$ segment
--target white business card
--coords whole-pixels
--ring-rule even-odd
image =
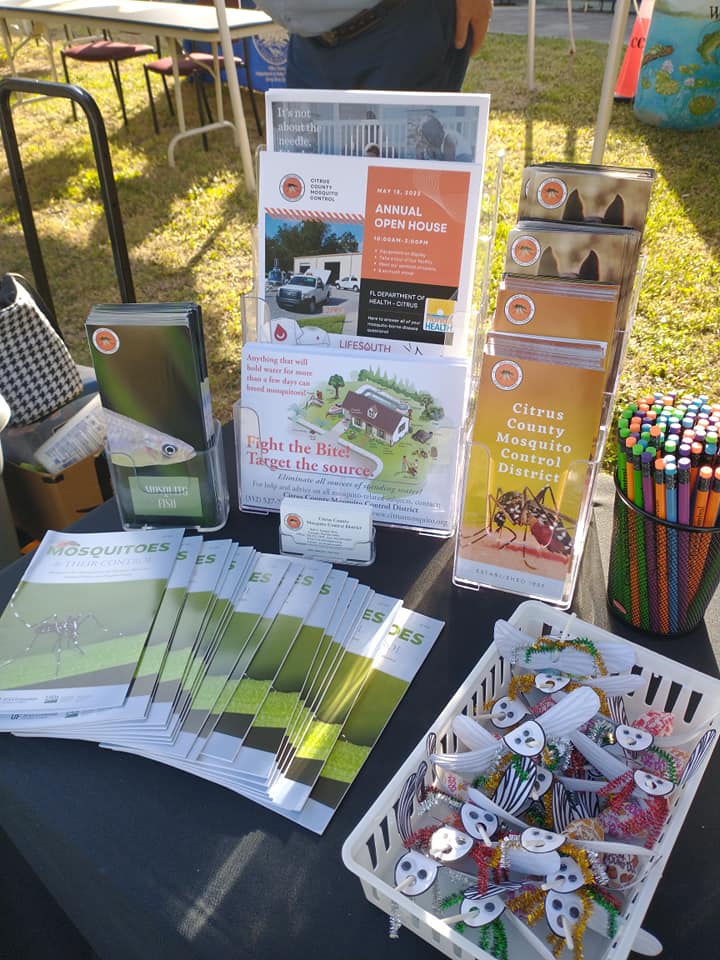
[[[371,564],[374,559],[374,535],[371,506],[291,497],[286,497],[281,500],[280,513],[280,549],[282,553],[339,563],[356,564]]]

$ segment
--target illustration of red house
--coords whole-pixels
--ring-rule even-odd
[[[343,418],[354,426],[392,446],[406,435],[410,427],[409,411],[398,409],[388,397],[388,403],[384,403],[379,392],[365,393],[349,391],[342,402]]]

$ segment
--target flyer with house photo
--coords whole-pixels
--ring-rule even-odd
[[[467,362],[462,360],[359,356],[345,350],[308,350],[247,341],[242,354],[242,399],[237,434],[241,508],[278,511],[285,495],[372,505],[373,521],[451,534],[454,523],[459,443],[465,405]]]
[[[487,134],[490,100],[489,94],[439,92],[349,91],[276,88],[267,91],[265,96],[268,146],[273,151],[314,154],[483,163]]]
[[[469,329],[474,326],[470,317],[482,177],[479,164],[433,163],[353,157],[324,157],[266,152],[260,154],[259,221],[259,276],[264,278],[267,329],[258,331],[258,339],[280,343],[371,350],[379,339],[395,345],[397,352],[466,356]]]

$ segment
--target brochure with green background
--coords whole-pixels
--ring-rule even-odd
[[[276,606],[290,587],[290,579],[286,577],[291,563],[287,558],[268,554],[260,554],[242,595],[237,601],[230,621],[224,633],[205,679],[194,701],[186,722],[188,731],[194,734],[193,741],[188,747],[187,756],[196,758],[202,751],[233,691],[229,679],[251,639],[266,635],[275,615]],[[282,593],[280,586],[285,583]]]
[[[232,763],[242,740],[278,669],[296,637],[330,570],[330,565],[322,562],[292,559],[288,574],[291,587],[265,635],[261,637],[235,667],[228,684],[232,691],[218,720],[212,735],[204,747],[203,754],[227,763]]]
[[[173,744],[177,738],[179,730],[201,682],[213,657],[219,639],[232,613],[235,598],[241,593],[254,556],[254,550],[249,547],[241,547],[234,545],[221,580],[217,587],[214,600],[203,630],[196,644],[182,681],[180,695],[173,707],[173,711],[166,732],[166,739]]]
[[[319,772],[318,776],[304,803],[297,810],[291,810],[241,787],[231,780],[221,777],[216,781],[269,808],[307,829],[319,834],[323,833],[348,790],[434,644],[444,625],[442,621],[402,608],[393,622],[373,660],[372,665],[335,742]]]
[[[119,706],[125,701],[184,536],[180,529],[157,531],[138,531],[131,535],[116,533],[85,534],[47,531],[0,619],[0,710],[10,713],[43,713]]]
[[[154,701],[146,720],[138,726],[137,733],[132,735],[142,740],[164,732],[169,722],[175,702],[180,695],[182,680],[192,656],[193,649],[203,629],[213,603],[218,582],[225,568],[225,564],[232,545],[232,540],[207,541],[198,555],[188,588],[185,603],[175,629],[167,655],[160,674]]]
[[[353,636],[362,615],[371,603],[372,590],[349,578],[350,582],[345,584],[341,596],[322,639],[316,663],[307,675],[296,706],[284,730],[279,731],[279,744],[272,759],[270,768],[264,776],[256,776],[245,770],[240,771],[235,769],[226,773],[241,788],[257,793],[261,799],[269,800],[270,785],[282,772],[293,756],[292,743],[300,741],[314,718],[327,686],[334,676],[349,642]]]
[[[190,707],[183,719],[182,725],[173,743],[165,745],[162,749],[153,745],[153,755],[160,754],[184,758],[193,749],[201,750],[205,739],[200,734],[218,700],[223,686],[246,646],[250,637],[267,609],[289,564],[287,560],[265,554],[257,554],[253,566],[234,601],[231,615],[222,633],[202,679],[192,697]]]
[[[348,790],[434,644],[444,625],[442,621],[402,608],[373,663],[372,669],[343,726],[341,736],[335,744],[307,801],[296,821],[317,833],[322,833]]]
[[[282,557],[287,566],[278,582],[272,599],[264,614],[250,634],[244,648],[239,656],[231,673],[224,684],[219,697],[202,729],[198,739],[202,739],[202,745],[197,758],[199,762],[206,758],[211,758],[215,761],[230,762],[237,748],[235,738],[232,734],[232,720],[231,703],[239,682],[242,678],[248,665],[263,642],[283,608],[301,568],[301,563]]]
[[[233,764],[234,771],[246,773],[265,780],[269,774],[284,733],[299,699],[302,686],[320,651],[330,620],[342,594],[348,574],[339,570],[330,570],[329,574],[306,617],[294,642],[272,682],[270,689],[247,732]]]
[[[217,778],[240,789],[258,789],[260,798],[267,799],[266,784],[259,784],[247,775],[236,770],[235,761],[242,741],[226,729],[224,733],[218,732],[213,733],[209,747],[201,752],[197,762],[199,766],[188,766],[187,769],[199,772],[211,779]],[[366,599],[373,596],[373,592],[367,588],[360,588],[352,598],[345,616],[340,621],[341,625],[338,629],[332,628],[340,644],[341,655],[333,658],[342,663],[342,655],[354,635],[349,629],[350,623],[356,628],[361,616],[367,609]],[[337,669],[337,665],[333,665],[333,673]],[[334,641],[329,649],[337,645]],[[313,718],[318,706],[314,707]]]
[[[372,599],[372,607],[365,610],[332,681],[324,693],[315,716],[301,741],[293,745],[294,754],[283,776],[278,777],[270,790],[273,802],[288,809],[300,809],[306,800],[341,731],[343,725],[373,665],[373,660],[392,625],[401,605],[400,600],[375,593]]]
[[[331,564],[319,561],[304,561],[293,588],[264,641],[248,664],[226,711],[232,713],[232,726],[242,743],[257,713],[265,702],[277,675],[294,645],[331,571]]]
[[[41,717],[26,715],[13,724],[13,731],[25,730],[43,736],[98,741],[107,725],[116,732],[124,722],[134,722],[145,719],[157,686],[158,676],[168,648],[169,642],[181,611],[196,558],[202,544],[202,537],[184,537],[164,594],[126,699],[122,706],[95,711],[73,711]]]
[[[92,309],[85,325],[107,426],[107,445],[118,503],[124,523],[132,525],[169,522],[211,529],[218,527],[218,483],[222,483],[211,451],[215,432],[211,407],[199,304],[182,302],[176,303],[97,305]]]

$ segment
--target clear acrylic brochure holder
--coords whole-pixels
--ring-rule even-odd
[[[580,505],[572,522],[566,517],[562,497],[557,501],[539,491],[529,491],[520,481],[509,485],[507,490],[490,488],[491,462],[488,448],[482,442],[473,442],[469,432],[465,453],[465,463],[460,503],[463,516],[455,546],[453,582],[458,586],[477,590],[482,587],[501,590],[568,609],[572,601],[592,513],[593,493],[598,472],[602,465],[606,442],[611,431],[615,397],[635,315],[646,259],[640,256],[630,298],[626,323],[614,330],[612,358],[608,367],[606,388],[601,400],[600,425],[591,460],[571,463],[558,484],[558,490],[581,490]],[[511,542],[517,556],[514,565],[499,559]],[[488,493],[481,505],[473,498],[473,488],[478,485]]]
[[[481,306],[479,314],[472,310],[456,312],[435,355],[440,360],[454,361],[453,376],[462,382],[462,400],[452,425],[453,437],[448,447],[439,508],[434,514],[434,505],[425,508],[420,522],[406,521],[401,508],[394,516],[382,515],[382,500],[373,518],[377,525],[396,527],[427,535],[445,538],[452,536],[456,529],[466,432],[468,406],[472,392],[473,353],[478,341],[478,318],[485,315],[489,284],[489,269],[497,219],[498,199],[503,157],[501,152],[497,159],[497,175],[483,188],[476,247],[477,277]],[[324,313],[308,317],[293,313],[285,324],[272,304],[273,289],[258,275],[255,296],[246,296],[242,302],[243,342],[282,344],[288,356],[320,356],[328,344],[322,326],[330,317]],[[242,511],[265,513],[278,511],[282,494],[343,501],[342,491],[334,490],[326,495],[321,486],[293,488],[292,480],[285,479],[286,488],[278,494],[274,489],[281,474],[288,472],[283,457],[278,455],[267,476],[267,505],[249,501],[244,482],[249,444],[268,446],[268,437],[262,435],[267,419],[260,416],[241,385],[241,396],[233,408],[238,484],[238,500]],[[426,475],[436,467],[438,447],[433,441],[434,426],[428,410],[415,403],[419,423],[410,418],[412,428],[408,435],[414,442],[393,471],[385,471],[401,478]],[[356,350],[347,352],[356,368],[385,366],[391,371],[393,354],[379,355]],[[423,356],[424,344],[394,345],[405,362],[410,356]],[[290,412],[298,421],[306,419],[302,410]],[[343,438],[351,442],[360,434],[352,437],[352,424]],[[327,396],[319,400],[327,406]],[[334,408],[329,415],[337,416]]]
[[[125,530],[167,527],[182,527],[203,532],[211,532],[223,528],[229,515],[229,499],[221,425],[216,419],[212,445],[205,451],[196,452],[189,460],[170,465],[156,464],[144,466],[113,462],[111,450],[106,451],[113,487],[122,525]]]

